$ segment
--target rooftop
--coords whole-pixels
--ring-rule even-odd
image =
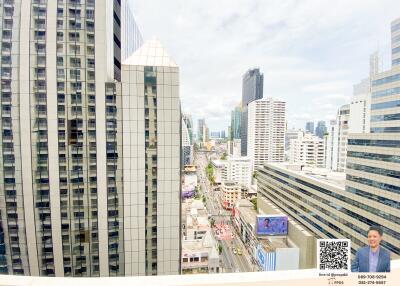
[[[173,58],[169,56],[169,55],[164,48],[158,39],[154,38],[148,41],[123,62],[123,65],[130,65],[151,66],[174,67],[178,67]]]
[[[323,168],[309,167],[305,167],[301,165],[297,164],[279,163],[269,163],[274,167],[308,178],[327,184],[334,187],[343,189],[345,188],[346,174],[343,172],[336,172]]]

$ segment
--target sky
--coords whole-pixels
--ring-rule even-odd
[[[250,68],[258,67],[264,75],[264,97],[273,97],[287,101],[287,115],[288,127],[304,128],[305,122],[334,119],[338,108],[342,105],[350,102],[353,86],[369,75],[369,55],[378,50],[382,58],[382,69],[390,68],[390,22],[400,16],[400,0],[301,0],[129,0],[137,22],[145,40],[157,37],[180,67],[180,94],[183,111],[191,114],[196,128],[198,118],[205,118],[210,130],[226,130],[230,122],[230,111],[241,101],[242,91],[242,76]]]

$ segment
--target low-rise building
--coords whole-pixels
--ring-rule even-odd
[[[182,274],[192,274],[209,273],[207,274],[215,273],[219,273],[219,256],[217,248],[217,244],[215,240],[212,236],[209,230],[204,237],[200,239],[192,240],[182,240],[182,258],[181,262]]]
[[[231,181],[225,181],[221,183],[222,199],[222,204],[225,209],[232,209],[234,205],[238,199],[241,199],[241,195],[242,191],[240,186],[238,183]]]

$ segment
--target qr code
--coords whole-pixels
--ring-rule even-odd
[[[346,239],[318,239],[318,269],[325,271],[344,271],[348,272],[350,269],[350,240]]]

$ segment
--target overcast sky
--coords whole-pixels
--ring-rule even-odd
[[[307,120],[328,120],[334,118],[338,107],[349,102],[354,84],[369,75],[369,55],[378,48],[383,57],[384,69],[389,67],[390,53],[390,22],[400,16],[400,0],[334,0],[287,1],[278,0],[130,0],[137,22],[146,41],[156,35],[180,67],[181,88],[180,93],[183,111],[190,113],[195,121],[200,117],[204,117],[211,131],[226,129],[230,122],[230,112],[241,99],[242,76],[249,68],[259,67],[264,74],[264,97],[276,97],[287,101],[287,118],[289,127],[303,127]]]

